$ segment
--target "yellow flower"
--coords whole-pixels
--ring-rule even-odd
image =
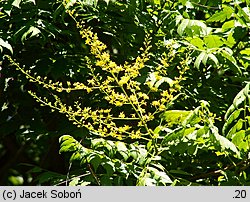
[[[105,52],[101,54],[101,58],[100,59],[105,61],[109,61],[110,59],[110,55],[106,52]]]
[[[86,81],[93,86],[95,85],[95,80],[94,79],[90,79]]]
[[[120,118],[125,118],[125,116],[124,112],[120,112],[119,117]]]
[[[117,83],[122,86],[123,85],[127,83],[129,81],[130,77],[128,76],[122,76],[120,81]]]
[[[166,108],[166,106],[162,104],[159,106],[159,110],[162,111],[164,111]]]
[[[161,96],[166,97],[170,96],[169,95],[168,90],[166,90],[162,92],[161,95]]]
[[[92,91],[92,89],[88,87],[86,87],[86,89],[87,93],[93,92]]]
[[[111,61],[110,61],[108,65],[111,69],[115,68],[117,65],[115,62]]]
[[[136,95],[131,95],[130,98],[131,102],[135,104],[137,103],[137,99]]]
[[[124,105],[123,104],[123,103],[119,101],[117,101],[116,100],[115,105],[119,107]]]
[[[98,60],[96,63],[97,66],[102,67],[106,65],[106,62],[102,60]]]
[[[158,101],[153,101],[152,104],[152,106],[156,107],[160,105],[160,102]]]

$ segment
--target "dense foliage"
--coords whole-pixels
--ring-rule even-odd
[[[1,184],[20,185],[137,185],[143,186],[164,185],[250,185],[250,77],[249,73],[250,55],[250,0],[180,0],[176,1],[164,0],[51,0],[1,0],[0,5],[0,30],[1,74],[0,87],[1,117],[0,130],[1,134],[0,159]]]

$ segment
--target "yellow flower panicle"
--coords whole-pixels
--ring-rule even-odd
[[[145,48],[139,49],[143,52],[132,63],[126,62],[121,66],[112,61],[111,57],[107,50],[107,46],[99,40],[97,34],[92,32],[91,28],[85,28],[83,24],[74,17],[76,11],[68,10],[69,15],[75,20],[81,36],[84,40],[86,45],[90,47],[91,59],[87,56],[83,57],[89,74],[85,82],[53,82],[46,78],[42,78],[38,76],[32,76],[31,71],[26,71],[22,68],[9,57],[10,62],[20,70],[31,81],[43,86],[45,88],[59,93],[62,92],[83,91],[82,97],[88,94],[99,94],[103,100],[100,102],[108,102],[106,108],[96,108],[89,106],[84,106],[79,102],[75,102],[73,106],[69,106],[63,103],[63,100],[57,95],[53,93],[54,102],[49,101],[48,98],[42,98],[33,92],[29,92],[35,99],[43,105],[49,106],[52,110],[56,110],[67,115],[69,120],[79,127],[85,127],[91,131],[103,137],[109,136],[119,139],[130,138],[134,139],[147,138],[157,138],[149,126],[151,121],[154,121],[157,114],[165,110],[167,105],[173,101],[176,94],[180,91],[181,87],[180,82],[185,79],[184,74],[188,69],[185,65],[185,60],[182,64],[184,68],[180,68],[179,73],[179,77],[174,78],[172,83],[168,89],[156,88],[155,83],[167,75],[167,69],[171,60],[165,53],[160,60],[160,65],[156,69],[155,79],[154,83],[148,81],[144,84],[137,81],[137,78],[141,76],[140,71],[150,59],[150,53],[151,43],[150,35],[147,35],[144,44]],[[145,92],[145,86],[148,86],[147,90]]]

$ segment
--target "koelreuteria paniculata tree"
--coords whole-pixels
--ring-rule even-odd
[[[83,55],[82,57],[84,65],[87,69],[87,75],[84,82],[64,82],[50,80],[46,77],[43,78],[31,72],[31,70],[26,70],[10,58],[11,62],[19,70],[26,75],[29,80],[42,86],[52,92],[53,101],[46,97],[40,97],[36,92],[28,91],[42,105],[48,106],[53,110],[66,114],[69,120],[79,127],[85,127],[93,133],[105,137],[110,136],[121,140],[126,138],[139,139],[147,139],[157,138],[157,134],[153,132],[157,125],[153,124],[158,116],[169,107],[179,94],[181,89],[181,83],[185,78],[184,74],[188,70],[187,61],[183,60],[177,67],[179,74],[172,79],[168,74],[169,62],[176,56],[170,44],[166,47],[167,53],[163,53],[161,58],[157,61],[159,65],[149,71],[146,79],[141,82],[141,70],[145,68],[148,61],[155,58],[151,57],[151,32],[145,33],[144,47],[139,50],[140,53],[134,61],[127,61],[122,64],[118,64],[113,61],[106,45],[98,38],[97,33],[94,33],[91,27],[87,27],[82,20],[78,18],[78,14],[73,7],[67,7],[66,11],[74,20],[85,45],[89,47],[89,54]],[[79,101],[75,101],[73,106],[64,103],[59,94],[64,91],[68,93],[75,91],[82,91],[82,96],[90,96],[99,95],[100,102],[106,103],[102,106],[93,107],[88,103],[82,103]],[[159,87],[162,83],[167,83],[163,89]]]
[[[0,45],[14,54],[13,58],[6,56],[14,67],[19,70],[18,78],[25,95],[28,88],[32,97],[42,105],[64,114],[77,126],[85,130],[77,130],[71,125],[66,125],[67,130],[55,130],[61,135],[59,139],[60,147],[59,153],[66,152],[71,154],[67,176],[53,180],[53,184],[63,184],[62,180],[71,185],[188,185],[249,185],[249,121],[249,74],[247,70],[249,51],[248,8],[245,1],[214,1],[196,3],[192,1],[157,1],[135,1],[61,0],[50,4],[56,7],[55,15],[47,16],[41,15],[34,24],[32,17],[27,23],[26,30],[22,28],[25,21],[21,21],[19,27],[9,19],[9,11],[6,12],[6,28],[1,31],[7,35]],[[59,38],[44,38],[41,44],[41,50],[30,62],[27,55],[35,49],[33,43],[42,39],[45,32]],[[22,45],[28,44],[31,48],[21,46],[12,50],[9,29],[13,29],[13,45],[17,45],[18,34]],[[36,133],[29,132],[25,141],[33,137],[36,145],[38,139],[36,135],[41,131],[35,127],[44,121],[37,122],[33,127]],[[81,162],[79,166],[71,166],[74,161]],[[17,7],[26,1],[15,1]],[[49,51],[44,56],[39,54],[44,50]],[[50,113],[45,114],[40,118],[45,120]],[[12,69],[8,68],[9,74],[12,78]],[[27,130],[34,123],[27,123]],[[53,45],[52,48],[46,49],[47,44]],[[11,6],[14,1],[7,0]],[[35,9],[42,13],[35,4]],[[26,85],[26,78],[31,82]],[[20,109],[23,102],[18,102]],[[61,121],[54,119],[52,123]],[[6,118],[9,123],[9,113]],[[33,120],[34,115],[27,120]],[[20,10],[15,11],[19,16]],[[23,15],[27,11],[22,9]],[[71,126],[75,131],[70,131]],[[50,44],[51,40],[56,44]],[[6,108],[6,102],[2,108]],[[47,137],[47,126],[45,130]]]

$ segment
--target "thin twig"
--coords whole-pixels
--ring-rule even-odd
[[[72,165],[72,161],[69,165],[69,166],[66,178],[65,183],[66,187],[67,186],[69,179],[70,170]]]
[[[90,164],[87,164],[88,167],[91,173],[95,179],[98,185],[100,186],[101,185],[99,180],[93,170]]]
[[[222,7],[216,6],[217,7],[203,5],[195,2],[191,2],[191,3],[200,7],[207,8],[207,9],[220,10],[221,8]]]
[[[56,184],[53,186],[57,186],[68,182],[66,181],[68,180],[68,181],[78,177],[82,177],[92,174],[90,173],[86,173],[81,175],[80,175],[70,178],[70,179],[66,179],[66,180]]]
[[[244,164],[248,164],[240,169],[241,172],[242,168],[244,169],[244,170],[250,166],[250,159],[246,160],[240,162],[235,165],[231,165],[227,166],[223,169],[221,169],[213,171],[206,173],[205,173],[198,175],[194,176],[190,179],[191,181],[195,180],[202,179],[214,176],[216,176],[220,175],[221,172],[226,171],[238,166]]]

